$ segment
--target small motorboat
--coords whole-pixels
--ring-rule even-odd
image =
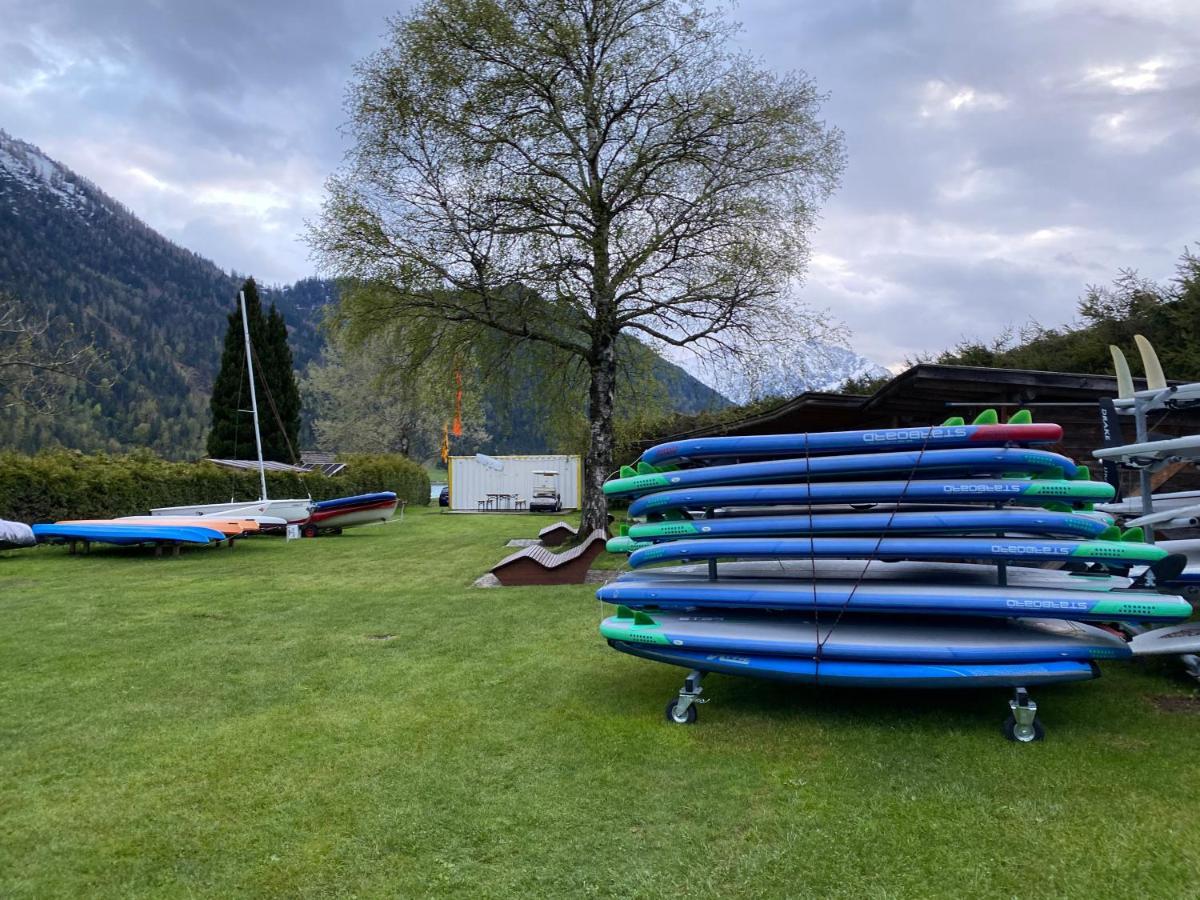
[[[311,515],[302,527],[301,532],[306,537],[314,537],[323,532],[340,532],[342,528],[386,522],[391,519],[397,508],[399,502],[395,492],[386,491],[352,496],[316,502]]]

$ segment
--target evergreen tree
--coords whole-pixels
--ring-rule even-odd
[[[293,462],[289,446],[296,448],[300,422],[300,400],[284,318],[273,305],[265,317],[256,284],[252,277],[243,284],[250,338],[253,349],[264,459]],[[229,314],[219,373],[214,383],[210,404],[212,423],[207,442],[208,456],[218,458],[250,458],[255,454],[252,414],[240,411],[250,409],[250,394],[240,307]]]
[[[288,330],[283,316],[273,303],[266,319],[266,347],[261,351],[265,382],[270,388],[270,396],[262,399],[266,406],[260,407],[260,417],[271,416],[270,443],[264,430],[264,454],[269,454],[272,459],[295,462],[294,456],[299,452],[298,442],[301,423],[301,399],[288,337]]]

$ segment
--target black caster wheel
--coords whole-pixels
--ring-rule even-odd
[[[304,538],[314,538],[318,536],[318,529],[314,526],[303,526],[301,533]]]
[[[698,711],[695,703],[688,706],[685,712],[681,715],[677,713],[677,705],[680,698],[672,698],[666,707],[665,714],[667,721],[679,725],[691,725],[696,723],[698,716]]]
[[[343,529],[339,527],[340,528],[336,528],[332,529],[331,533],[334,535],[340,535],[343,533]]]
[[[1014,742],[1027,743],[1044,740],[1045,732],[1040,721],[1035,718],[1031,726],[1018,726],[1015,717],[1010,715],[1004,723],[1002,731],[1006,739]]]

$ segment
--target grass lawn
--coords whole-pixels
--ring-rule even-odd
[[[54,547],[0,555],[0,897],[327,896],[871,896],[1196,896],[1200,879],[1200,717],[1194,689],[1167,663],[1107,664],[1101,681],[1035,690],[1049,739],[1024,747],[1003,741],[1004,691],[915,694],[818,691],[711,675],[698,727],[669,726],[661,717],[684,672],[614,653],[595,632],[603,612],[590,587],[474,589],[470,582],[506,553],[505,539],[533,536],[549,519],[526,516],[463,516],[411,509],[402,523],[287,544],[270,538],[163,559],[116,549],[75,558]]]

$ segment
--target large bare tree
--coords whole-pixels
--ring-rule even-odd
[[[601,486],[613,467],[614,393],[622,332],[656,344],[715,350],[745,347],[753,336],[786,329],[809,335],[789,296],[806,264],[807,240],[819,204],[835,187],[843,165],[842,135],[820,119],[821,94],[803,73],[777,74],[732,47],[735,25],[703,3],[666,0],[431,0],[393,22],[389,44],[359,65],[348,101],[354,147],[344,168],[330,180],[328,200],[311,236],[318,256],[332,273],[371,283],[372,313],[398,329],[470,322],[521,340],[542,341],[579,360],[588,372],[589,446],[586,461],[583,527],[603,527],[607,511]]]
[[[76,337],[69,325],[46,316],[30,315],[15,298],[0,293],[0,408],[24,406],[41,413],[55,413],[63,394],[76,382],[107,384],[100,376],[106,360],[91,341]]]

